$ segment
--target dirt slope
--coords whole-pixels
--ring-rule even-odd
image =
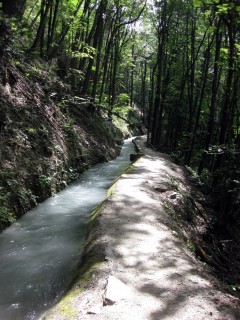
[[[174,187],[177,180],[186,189],[191,187],[186,184],[184,173],[180,167],[173,164],[167,156],[145,148],[139,140],[145,154],[116,184],[114,192],[100,213],[97,223],[90,237],[85,257],[85,263],[80,271],[81,275],[70,293],[42,318],[46,320],[81,319],[92,319],[101,320],[112,319],[131,320],[135,319],[170,320],[204,320],[208,319],[221,320],[235,320],[240,319],[240,305],[238,299],[224,292],[215,280],[203,270],[203,266],[186,247],[182,239],[181,231],[177,227],[172,217],[169,213],[169,201],[177,201],[180,196]]]
[[[70,89],[68,85],[64,84],[47,63],[38,59],[34,60],[20,54],[6,50],[0,52],[1,56],[0,65],[0,230],[40,202],[62,189],[70,182],[77,178],[84,170],[96,163],[114,158],[118,155],[123,138],[121,131],[105,119],[97,114],[90,112],[87,104],[81,106],[81,98],[76,96]]]

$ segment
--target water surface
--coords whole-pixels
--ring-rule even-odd
[[[119,157],[109,162],[96,165],[87,171],[76,181],[53,197],[48,199],[26,214],[10,227],[0,233],[0,320],[19,320],[38,319],[42,313],[60,298],[73,282],[83,249],[89,216],[94,207],[105,199],[107,190],[115,179],[130,165],[129,154],[134,152],[134,146],[130,138],[125,142]]]

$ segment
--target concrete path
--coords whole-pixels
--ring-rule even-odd
[[[74,287],[71,295],[57,305],[44,319],[89,319],[104,320],[108,319],[129,320],[208,320],[235,320],[240,319],[239,300],[220,291],[203,269],[201,264],[185,246],[182,240],[177,237],[177,233],[170,228],[174,223],[171,216],[166,213],[164,202],[165,197],[175,198],[176,194],[171,186],[176,179],[184,188],[188,188],[181,168],[171,162],[167,156],[145,148],[141,140],[139,143],[144,150],[145,155],[135,163],[131,170],[124,174],[116,184],[114,191],[101,212],[96,238],[92,246],[93,252],[99,252],[98,262],[93,264],[86,271],[87,279],[79,280]],[[155,192],[161,187],[166,186],[165,192]]]

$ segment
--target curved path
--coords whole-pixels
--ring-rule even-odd
[[[205,320],[209,319],[218,320],[235,320],[240,319],[240,313],[239,300],[221,291],[203,269],[201,264],[186,248],[182,240],[177,237],[177,233],[169,227],[174,224],[171,217],[166,212],[164,206],[164,197],[176,198],[170,183],[177,179],[184,186],[184,174],[180,167],[172,163],[167,156],[153,151],[144,147],[142,140],[138,140],[145,155],[135,163],[131,169],[118,180],[113,193],[102,210],[98,219],[97,236],[90,244],[88,250],[89,256],[98,256],[86,267],[84,277],[75,284],[71,294],[53,308],[44,318],[48,320],[77,319],[89,319],[104,320],[108,319],[135,320]],[[165,188],[164,192],[155,192],[160,189]]]

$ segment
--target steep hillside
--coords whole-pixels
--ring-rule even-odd
[[[40,202],[63,188],[70,182],[78,177],[80,173],[93,164],[111,159],[117,156],[122,142],[122,135],[121,131],[105,119],[103,115],[91,112],[86,104],[81,103],[81,98],[74,96],[69,87],[60,80],[47,64],[39,60],[34,61],[5,47],[5,50],[1,49],[0,76],[0,203],[0,230]]]

